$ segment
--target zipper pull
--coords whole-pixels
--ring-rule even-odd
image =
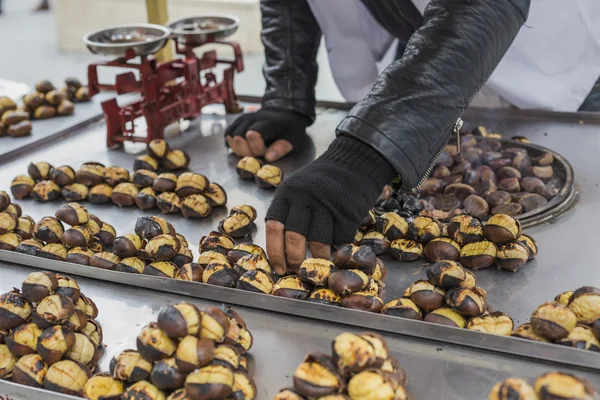
[[[455,123],[454,125],[453,132],[457,139],[457,149],[459,155],[461,152],[461,144],[460,131],[463,126],[464,122],[460,116]]]

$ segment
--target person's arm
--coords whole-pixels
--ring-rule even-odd
[[[266,156],[267,161],[271,162],[285,155],[295,148],[300,148],[307,140],[305,129],[315,120],[315,89],[318,73],[317,55],[322,35],[319,27],[306,0],[261,0],[262,26],[262,40],[265,50],[265,63],[263,71],[266,82],[266,88],[262,103],[262,109],[255,113],[243,115],[226,129],[226,142],[238,156]]]
[[[377,150],[401,176],[405,189],[413,189],[426,176],[439,153],[447,142],[455,123],[469,104],[473,97],[488,79],[508,49],[527,17],[530,0],[431,0],[425,11],[425,23],[409,41],[403,57],[392,64],[382,73],[369,95],[355,106],[338,127],[338,134],[354,137]]]
[[[267,251],[276,271],[281,274],[287,265],[296,266],[304,259],[308,242],[314,257],[329,258],[331,244],[338,245],[352,242],[356,229],[384,187],[399,173],[405,188],[414,188],[423,179],[448,140],[455,122],[500,61],[526,19],[530,0],[432,0],[426,10],[424,25],[411,37],[403,57],[388,67],[382,74],[367,97],[355,106],[338,127],[338,137],[321,157],[288,178],[279,188],[267,214]]]

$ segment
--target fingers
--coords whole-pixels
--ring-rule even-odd
[[[245,139],[240,136],[234,136],[232,142],[230,146],[234,152],[234,153],[240,157],[243,157],[252,156],[252,154],[248,145],[248,144]]]
[[[331,247],[329,244],[320,242],[312,241],[310,242],[309,243],[309,247],[313,258],[320,258],[329,260],[331,256]]]
[[[283,157],[292,151],[293,147],[291,143],[286,140],[280,139],[271,144],[267,150],[265,156],[266,162],[273,162]]]
[[[306,257],[306,237],[296,232],[292,231],[285,231],[285,244],[286,260],[289,266],[293,271],[297,271],[302,263]]]
[[[272,266],[276,274],[283,275],[286,270],[285,247],[284,230],[284,226],[281,222],[274,220],[268,220],[266,223],[266,250]]]
[[[262,157],[265,155],[266,149],[265,143],[262,136],[260,132],[253,130],[249,130],[246,134],[246,140],[251,151],[254,156],[258,157]]]

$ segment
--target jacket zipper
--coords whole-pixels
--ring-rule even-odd
[[[450,139],[450,135],[445,139],[445,140],[443,145],[436,155],[433,159],[430,165],[423,176],[423,177],[418,183],[412,190],[414,190],[420,186],[429,176],[433,169],[436,164],[437,160],[441,154],[445,151],[445,148]],[[456,120],[452,129],[452,133],[457,137],[457,142],[458,152],[459,154],[461,150],[460,137],[460,130],[463,126],[464,122],[461,117],[457,117],[459,118]]]

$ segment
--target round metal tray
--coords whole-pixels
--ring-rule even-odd
[[[170,37],[171,31],[164,26],[151,24],[136,24],[134,25],[127,25],[115,26],[88,33],[83,37],[83,41],[91,52],[95,54],[99,54],[108,56],[123,57],[127,56],[128,50],[132,49],[136,56],[141,56],[153,54],[161,50],[166,44]]]
[[[216,14],[216,13],[183,18],[168,22],[167,27],[172,31],[172,37],[179,41],[180,43],[188,45],[200,45],[223,39],[235,33],[238,28],[240,22],[239,18],[233,15],[225,14]]]

